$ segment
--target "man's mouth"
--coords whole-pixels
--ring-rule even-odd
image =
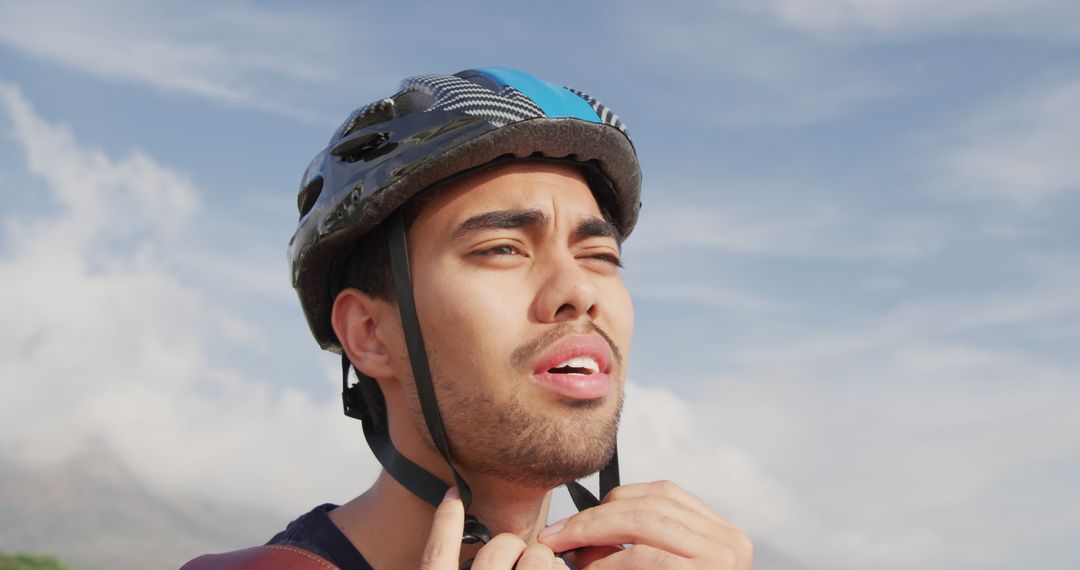
[[[610,364],[613,359],[613,352],[605,339],[596,334],[576,335],[567,336],[552,344],[536,361],[533,371],[533,377],[537,384],[563,399],[578,400],[592,400],[603,398],[610,390]]]
[[[600,371],[600,366],[593,357],[586,356],[571,358],[555,367],[549,368],[548,373],[561,374],[584,375],[594,374]]]

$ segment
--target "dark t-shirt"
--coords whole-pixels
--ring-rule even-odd
[[[328,513],[338,506],[331,504],[323,504],[293,521],[285,529],[274,536],[267,544],[293,546],[315,553],[344,570],[374,570],[348,539],[329,518]],[[566,557],[567,553],[559,555],[571,570],[576,570],[576,566]]]
[[[338,505],[324,504],[317,507],[288,524],[287,528],[274,536],[267,544],[293,546],[315,553],[344,570],[374,570],[348,539],[329,518],[328,513]]]

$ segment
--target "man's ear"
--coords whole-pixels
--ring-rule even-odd
[[[379,334],[379,324],[386,314],[390,303],[374,298],[358,289],[346,288],[337,295],[332,308],[331,321],[332,327],[342,346],[344,352],[355,367],[370,378],[386,378],[394,375],[391,365],[391,358]]]

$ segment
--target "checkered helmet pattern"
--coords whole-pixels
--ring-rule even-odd
[[[519,121],[546,116],[543,110],[526,95],[511,85],[505,85],[496,90],[454,75],[429,74],[406,78],[401,84],[399,94],[411,91],[418,91],[431,97],[434,101],[427,111],[456,111],[483,118],[497,128]],[[394,98],[385,98],[355,110],[339,129],[334,138],[339,139],[354,131],[367,125],[391,119],[394,115]],[[619,116],[598,100],[580,90],[564,87],[570,92],[584,100],[594,111],[602,123],[615,127],[629,136],[626,126]]]
[[[621,118],[612,110],[591,96],[579,90],[567,87],[569,91],[577,95],[583,99],[590,105],[600,118],[603,123],[613,126],[617,128],[624,133],[629,134]]]
[[[423,92],[433,97],[435,101],[429,110],[457,111],[485,118],[494,125],[500,127],[510,123],[537,117],[543,117],[544,113],[535,103],[511,86],[506,86],[498,92],[468,80],[448,75],[424,75],[406,78],[402,83],[402,90],[415,90]]]
[[[458,76],[430,74],[406,78],[401,85],[402,91],[416,90],[430,95],[435,101],[429,110],[457,111],[484,118],[497,127],[524,120],[546,116],[542,109],[524,94],[512,86],[508,85],[503,86],[497,91]],[[603,123],[613,126],[626,133],[625,125],[617,115],[597,100],[578,90],[566,88],[589,104]]]

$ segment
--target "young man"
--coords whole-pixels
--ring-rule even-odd
[[[362,419],[366,439],[385,469],[371,488],[343,506],[323,505],[293,522],[262,548],[196,559],[185,568],[296,567],[457,569],[463,562],[474,569],[621,568],[751,568],[751,546],[745,535],[695,498],[670,482],[618,485],[616,436],[633,325],[632,303],[620,275],[621,242],[633,228],[639,208],[640,167],[619,117],[588,95],[552,85],[514,69],[492,68],[406,79],[398,93],[354,112],[306,171],[299,199],[301,221],[290,248],[294,282],[313,333],[323,347],[343,354],[345,414]],[[567,483],[581,512],[561,522],[546,524],[551,489]],[[601,502],[574,481],[601,472]],[[350,367],[360,381],[349,384]]]

